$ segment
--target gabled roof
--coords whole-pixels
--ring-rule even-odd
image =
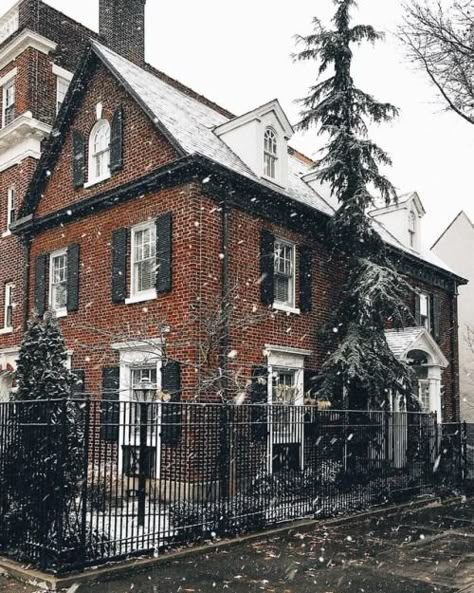
[[[385,202],[381,199],[375,200],[374,208],[370,212],[371,215],[387,212],[394,211],[405,206],[410,202],[414,202],[415,205],[420,215],[423,216],[427,214],[420,197],[417,191],[410,192],[399,195],[397,204],[391,204],[387,206]]]
[[[398,330],[387,330],[385,333],[388,344],[394,355],[400,360],[405,360],[410,351],[415,350],[422,350],[431,356],[431,364],[438,365],[445,368],[450,364],[438,345],[429,332],[424,327],[410,327]]]
[[[290,148],[288,156],[288,185],[286,189],[280,188],[256,175],[250,169],[214,131],[236,119],[225,115],[223,110],[213,107],[207,102],[200,101],[196,95],[184,92],[159,75],[130,62],[99,43],[93,41],[86,50],[69,89],[48,144],[43,153],[18,217],[26,220],[32,216],[48,182],[50,172],[54,167],[63,143],[69,125],[87,87],[87,81],[94,71],[94,64],[98,58],[134,99],[175,148],[180,157],[204,157],[209,162],[216,163],[231,172],[248,179],[263,188],[290,200],[302,204],[323,215],[332,216],[335,211],[331,205],[305,182],[304,178],[313,170],[312,163]],[[385,242],[412,259],[425,262],[452,275],[453,273],[437,256],[430,252],[415,255],[392,235],[379,222],[375,221],[376,226]],[[280,118],[286,117],[279,103],[273,101],[260,108],[281,110]],[[291,125],[286,121],[285,126]]]
[[[466,213],[465,211],[461,210],[458,214],[442,233],[432,246],[431,249],[433,250],[436,246],[461,219],[464,219],[472,229],[474,233],[474,224]]]
[[[294,133],[294,129],[287,117],[278,99],[275,99],[243,115],[234,118],[216,127],[214,131],[219,136],[226,133],[234,128],[254,120],[262,117],[273,111],[280,125],[284,131],[287,139],[291,138]]]

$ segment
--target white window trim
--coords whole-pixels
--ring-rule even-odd
[[[275,237],[275,244],[278,243],[292,247],[293,254],[292,269],[293,273],[292,280],[292,303],[285,303],[278,301],[274,299],[273,305],[273,309],[296,314],[301,314],[300,308],[296,307],[296,244],[291,241],[277,237]],[[274,272],[275,275],[275,269]]]
[[[50,310],[54,311],[57,318],[62,318],[68,316],[67,306],[59,309],[54,309],[52,301],[52,265],[53,259],[59,256],[67,255],[67,248],[64,248],[51,253],[49,257],[49,268],[48,291],[48,301]]]
[[[262,178],[272,183],[279,185],[280,173],[279,166],[280,168],[280,149],[279,136],[275,130],[272,126],[268,126],[264,129],[263,140],[263,163]],[[276,145],[276,152],[275,154],[268,152],[265,148],[265,139],[266,133],[270,130],[274,134]],[[275,175],[273,178],[265,173],[265,157],[267,154],[275,159]]]
[[[60,110],[60,106],[58,106],[59,100],[59,96],[60,82],[66,82],[68,86],[68,88],[70,83],[68,80],[61,76],[57,76],[56,79],[56,114],[58,114]],[[61,107],[62,105],[65,97],[67,93],[67,89],[62,101],[61,102]]]
[[[419,293],[418,292],[417,298],[419,299],[420,317],[420,324],[421,322],[421,300],[422,296],[426,297],[427,301],[427,321],[428,325],[426,326],[422,324],[420,326],[427,330],[429,332],[433,331],[432,330],[432,326],[431,317],[432,314],[431,307],[432,306],[430,294],[423,291]]]
[[[6,125],[5,119],[7,106],[6,105],[6,90],[11,86],[15,85],[15,101],[12,105],[16,105],[16,71],[16,67],[12,72],[8,74],[0,81],[0,85],[2,88],[2,129],[6,128],[12,124],[13,124],[16,118],[16,113],[13,120]],[[12,73],[15,72],[15,74]]]
[[[69,82],[71,81],[73,77],[73,73],[61,67],[56,64],[52,64],[52,71],[55,76],[62,78],[68,81]]]
[[[130,297],[125,300],[125,304],[133,304],[157,299],[157,293],[156,288],[149,289],[138,293],[134,293],[135,279],[135,268],[134,264],[135,242],[135,234],[139,231],[155,227],[155,221],[147,221],[147,222],[136,225],[131,229],[130,249],[130,282],[129,291]]]
[[[10,224],[10,218],[11,212],[16,210],[16,185],[10,185],[7,190],[7,210],[6,231],[2,234],[2,238],[4,238],[11,235]],[[12,192],[13,190],[15,197],[15,204],[12,209],[12,202],[11,198]]]
[[[0,86],[2,87],[4,86],[17,76],[19,70],[15,67],[10,71],[2,77],[0,79]]]
[[[7,282],[4,286],[4,308],[3,327],[4,333],[11,333],[13,330],[13,321],[11,325],[7,325],[7,309],[9,305],[7,299],[7,294],[9,290],[13,293],[15,286],[14,282]],[[13,309],[13,300],[11,305]],[[12,316],[13,318],[13,313]]]
[[[100,183],[111,178],[110,163],[110,137],[111,129],[110,122],[106,119],[103,118],[98,120],[90,132],[88,146],[88,181],[84,184],[84,188],[88,188]],[[109,165],[105,174],[104,174],[99,177],[95,177],[95,166],[94,151],[95,137],[99,128],[106,123],[109,128]]]

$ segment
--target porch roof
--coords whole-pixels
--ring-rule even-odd
[[[386,330],[385,333],[387,342],[394,355],[399,359],[405,359],[411,350],[421,350],[427,353],[431,359],[431,364],[445,368],[449,366],[449,362],[432,336],[424,327],[407,327],[409,328]]]

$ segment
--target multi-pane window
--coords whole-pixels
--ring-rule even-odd
[[[57,100],[56,109],[57,113],[58,113],[64,100],[70,84],[68,80],[59,76],[57,78]]]
[[[296,403],[297,393],[295,371],[289,370],[279,370],[274,373],[273,390],[273,403],[278,404],[293,405]]]
[[[276,178],[277,169],[278,149],[277,138],[276,134],[273,129],[267,128],[265,132],[264,139],[264,176],[274,179]]]
[[[64,313],[67,308],[67,251],[62,251],[51,254],[50,259],[50,308],[58,313]]]
[[[421,292],[418,296],[419,300],[420,320],[420,325],[430,331],[431,327],[431,318],[430,303],[430,299],[429,295]]]
[[[150,223],[145,226],[136,227],[132,232],[132,295],[134,296],[155,290],[156,266],[156,227],[154,223]]]
[[[294,270],[295,248],[294,244],[276,239],[275,243],[274,268],[274,301],[279,304],[294,306]]]
[[[11,329],[13,326],[13,305],[14,283],[6,283],[4,291],[4,329]]]
[[[7,230],[8,232],[15,221],[16,203],[16,191],[15,186],[8,187],[7,196]]]
[[[16,89],[15,78],[4,85],[3,90],[3,127],[9,125],[15,118],[15,111]]]
[[[416,245],[416,215],[412,210],[409,215],[409,226],[408,226],[410,242],[410,247],[414,248]]]
[[[111,132],[108,120],[100,120],[94,127],[91,133],[90,144],[89,143],[90,151],[89,182],[98,181],[110,177],[110,138]]]

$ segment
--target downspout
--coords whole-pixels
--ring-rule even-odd
[[[452,329],[451,334],[451,346],[453,366],[451,381],[452,385],[452,394],[454,407],[451,420],[456,421],[460,420],[460,406],[459,371],[459,328],[457,312],[458,290],[458,286],[456,281],[453,281],[453,292],[451,304],[451,325]]]
[[[29,315],[29,301],[30,279],[30,268],[31,246],[31,237],[28,235],[24,240],[24,246],[26,258],[24,273],[23,285],[24,289],[23,308],[23,332],[25,332],[27,328],[28,321]]]
[[[230,218],[230,210],[227,201],[227,196],[222,200],[221,216],[222,238],[221,246],[222,250],[222,293],[221,291],[223,322],[223,334],[221,339],[220,360],[220,367],[222,371],[223,383],[224,401],[228,400],[228,392],[229,388],[227,375],[228,369],[228,357],[230,338],[230,312],[231,304],[229,300],[230,279],[229,278],[229,261],[230,257],[229,252]]]

